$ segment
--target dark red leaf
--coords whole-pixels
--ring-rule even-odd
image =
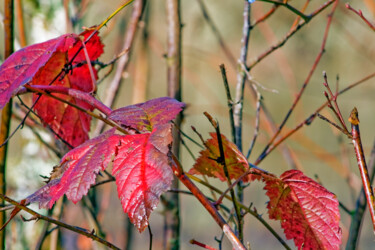
[[[120,125],[127,129],[132,129],[142,133],[147,132],[151,132],[153,128],[157,125],[166,123],[174,119],[177,115],[182,109],[186,105],[172,98],[166,97],[159,98],[153,99],[144,103],[137,104],[128,106],[115,110],[109,115],[109,119],[111,119]]]
[[[190,174],[197,174],[206,175],[212,177],[218,178],[222,181],[226,181],[227,179],[225,175],[223,165],[217,162],[217,160],[220,156],[220,152],[216,133],[210,133],[212,138],[208,139],[205,144],[208,147],[200,152],[200,156],[197,160],[192,169],[188,170]],[[237,179],[245,172],[249,169],[249,166],[246,158],[239,150],[235,144],[231,142],[222,134],[222,140],[225,158],[225,162],[231,179]],[[243,178],[243,181],[247,182],[258,177],[250,174]]]
[[[59,166],[55,167],[48,184],[43,187],[27,198],[27,202],[39,202],[40,207],[46,207],[51,208],[54,203],[62,196],[66,194],[69,200],[73,201],[75,203],[81,199],[83,195],[86,195],[91,185],[95,183],[96,176],[100,170],[104,170],[113,159],[112,158],[115,154],[119,141],[120,136],[114,135],[115,129],[112,129],[95,138],[89,140],[67,153],[62,159]]]
[[[49,125],[56,133],[74,147],[79,145],[88,139],[88,133],[90,130],[91,117],[87,114],[78,110],[75,108],[48,96],[42,96],[34,108],[44,123]],[[83,41],[78,40],[73,47],[66,51],[58,54],[39,71],[33,78],[32,83],[36,85],[49,85],[57,74],[58,74],[67,62],[71,60],[81,46]],[[73,74],[67,74],[64,78],[54,81],[52,85],[57,86],[62,86],[80,90],[86,92],[93,92],[97,88],[93,84],[87,64],[73,69]],[[89,54],[90,60],[96,60],[103,51],[103,46],[98,36],[94,35],[86,45],[87,50]],[[93,109],[90,105],[86,103],[66,95],[58,94],[54,94],[73,104],[75,104],[87,110]],[[73,61],[73,65],[87,61],[82,49]],[[87,38],[93,31],[84,31],[80,36]],[[38,94],[34,94],[34,101],[38,98]],[[96,71],[93,68],[96,79],[97,78]]]
[[[170,187],[173,177],[173,173],[170,166],[170,160],[168,155],[172,141],[171,128],[171,124],[163,124],[165,125],[156,126],[151,133],[131,135],[122,137],[117,156],[114,161],[113,174],[116,177],[117,191],[123,207],[124,212],[128,214],[130,220],[137,228],[141,232],[147,227],[150,214],[156,207],[159,201],[160,195]]]
[[[265,190],[270,199],[267,207],[269,212],[270,219],[280,220],[287,239],[293,239],[296,246],[300,249],[339,249],[341,242],[341,230],[339,226],[340,217],[338,205],[338,201],[335,195],[313,180],[305,176],[301,171],[295,170],[291,170],[284,173],[279,178],[266,178],[263,176],[266,183]]]
[[[24,48],[14,53],[9,57],[5,61],[0,67],[0,110],[8,102],[13,95],[17,93],[20,87],[31,81],[38,72],[44,67],[47,62],[52,61],[56,53],[64,53],[76,43],[77,39],[77,35],[73,34],[66,34],[54,39],[41,43],[32,45]]]

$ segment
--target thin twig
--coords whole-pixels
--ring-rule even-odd
[[[289,246],[286,243],[270,225],[257,213],[255,208],[253,209],[250,208],[246,206],[239,202],[238,201],[238,206],[239,206],[245,211],[249,213],[255,217],[258,221],[266,227],[269,231],[285,248],[290,250]],[[231,201],[231,197],[230,196],[225,194],[221,191],[215,187],[205,182],[193,175],[191,175],[187,173],[185,173],[186,176],[195,181],[205,186],[226,198],[227,200]]]
[[[325,50],[325,47],[332,21],[333,15],[339,2],[338,0],[333,0],[329,2],[331,2],[335,1],[335,3],[329,16],[328,17],[326,28],[324,34],[323,39],[320,50],[308,75],[305,81],[302,86],[300,91],[297,95],[291,107],[284,118],[279,127],[277,131],[270,140],[260,155],[257,160],[257,162],[261,161],[268,153],[269,148],[278,136],[294,110],[306,88],[309,83],[312,76],[315,71],[320,60]]]
[[[351,7],[349,3],[346,3],[346,8],[350,10],[359,16],[374,32],[375,30],[375,25],[372,23],[365,17],[364,16],[361,10],[358,10],[358,11]]]
[[[215,221],[220,227],[226,235],[231,243],[233,248],[237,250],[244,250],[246,249],[236,236],[232,229],[229,226],[220,214],[215,207],[203,194],[200,189],[195,186],[195,185],[187,176],[183,171],[181,166],[179,162],[175,156],[173,156],[173,161],[172,168],[175,175],[194,195],[204,207],[210,214]]]
[[[233,111],[233,101],[231,95],[227,77],[226,72],[226,70],[224,64],[221,64],[220,66],[221,74],[222,76],[225,89],[227,98],[227,104],[229,112],[229,116],[231,132],[232,136],[232,141],[235,141],[235,129]]]
[[[283,6],[291,11],[302,18],[305,22],[309,22],[311,20],[311,16],[307,16],[292,6],[287,3],[287,1],[283,1],[269,0],[257,0],[259,1],[271,3],[274,3],[272,4]]]
[[[220,155],[218,159],[216,159],[217,162],[223,166],[224,174],[225,174],[228,186],[230,187],[232,184],[229,172],[226,163],[225,154],[223,145],[222,138],[220,131],[220,127],[218,122],[213,120],[211,116],[210,116],[205,112],[206,117],[207,117],[215,129],[218,142],[219,149]],[[243,223],[243,218],[241,213],[241,209],[237,206],[237,199],[235,195],[234,189],[230,189],[230,194],[232,199],[233,205],[237,219],[238,225],[238,231],[239,239],[242,243],[243,241]]]
[[[111,243],[97,236],[93,233],[88,230],[86,230],[76,227],[70,225],[55,219],[40,214],[31,209],[8,197],[2,194],[0,194],[0,198],[14,205],[18,208],[25,211],[30,214],[37,220],[42,220],[47,221],[56,225],[77,233],[88,237],[95,241],[99,242],[108,247],[112,249],[120,249]]]
[[[258,136],[260,124],[260,110],[261,106],[262,98],[261,94],[257,91],[257,97],[256,114],[255,125],[253,138],[250,144],[250,146],[246,156],[246,157],[248,160],[250,156],[256,141],[256,140]],[[255,88],[254,84],[253,87],[254,88]]]
[[[234,57],[229,48],[226,44],[219,30],[216,26],[209,14],[203,0],[197,0],[205,20],[208,24],[217,40],[218,40],[219,44],[225,55],[229,61],[232,67],[235,68],[237,64],[235,57]]]
[[[267,153],[268,154],[274,150],[276,148],[284,141],[296,132],[303,127],[311,124],[316,117],[318,113],[326,107],[329,103],[327,100],[326,102],[316,109],[314,113],[313,113],[309,116],[303,121],[294,128],[292,129],[281,137],[280,139],[276,141],[268,148]],[[369,80],[370,79],[375,77],[375,72],[363,78],[358,81],[351,84],[349,86],[338,92],[337,96],[338,96],[363,83]],[[254,162],[254,165],[258,165],[264,158],[258,158],[258,160]]]
[[[256,65],[262,61],[269,55],[281,47],[299,30],[308,23],[306,22],[302,22],[293,29],[288,32],[283,39],[279,41],[279,42],[272,46],[264,52],[260,54],[257,58],[253,59],[251,63],[247,67],[249,71]],[[311,19],[318,15],[319,14],[334,2],[337,0],[329,0],[309,15]]]
[[[106,96],[103,102],[106,106],[111,107],[115,101],[120,92],[121,81],[123,77],[123,73],[126,69],[129,63],[131,52],[134,46],[133,45],[136,33],[138,29],[138,25],[141,18],[146,0],[136,0],[133,9],[131,19],[124,37],[124,43],[122,51],[127,51],[118,61],[118,62],[114,78],[108,87],[106,92]],[[105,123],[98,122],[94,131],[94,135],[98,135],[103,131]]]

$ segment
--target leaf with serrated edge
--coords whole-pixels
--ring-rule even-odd
[[[171,124],[165,124],[154,127],[153,133],[139,134],[122,137],[117,156],[114,161],[113,174],[116,178],[117,190],[124,212],[128,214],[130,220],[137,228],[141,232],[147,227],[150,214],[156,207],[159,201],[159,196],[169,188],[173,179],[173,173],[170,166],[170,160],[168,155],[172,141],[171,128]]]
[[[190,174],[197,174],[206,175],[210,177],[214,177],[218,178],[222,181],[226,181],[227,179],[225,175],[223,165],[218,163],[215,159],[218,159],[220,155],[220,152],[216,133],[210,133],[212,138],[208,139],[205,144],[208,148],[200,152],[200,157],[196,161],[193,167],[189,171]],[[248,170],[249,166],[246,158],[240,151],[235,144],[231,142],[223,135],[221,135],[223,145],[225,160],[229,175],[231,179],[235,179],[239,178],[242,174]],[[254,179],[260,177],[250,174],[243,178],[243,181],[247,182]]]
[[[62,159],[59,167],[54,169],[53,179],[46,185],[27,198],[27,202],[39,202],[40,207],[46,207],[51,208],[55,202],[65,193],[69,199],[75,203],[81,199],[83,195],[86,195],[91,185],[95,183],[96,176],[100,170],[104,170],[113,159],[118,145],[120,136],[114,135],[115,129],[111,129],[97,137],[87,141],[69,152]]]
[[[266,183],[265,190],[270,199],[267,207],[269,212],[270,219],[280,220],[287,239],[293,239],[298,249],[339,249],[341,242],[341,230],[339,226],[340,217],[337,197],[315,181],[304,175],[301,171],[295,170],[289,170],[284,173],[279,178],[263,178]]]
[[[74,147],[78,146],[89,138],[88,133],[90,129],[91,116],[73,107],[48,96],[42,96],[34,108],[42,120],[44,124],[48,124],[51,128],[54,131],[71,145]],[[39,85],[49,85],[57,74],[61,71],[67,61],[71,60],[83,43],[79,40],[72,48],[58,54],[51,60],[33,77],[32,84]],[[52,85],[76,89],[86,92],[93,92],[97,88],[93,84],[89,71],[88,65],[85,64],[74,69],[71,74],[68,74],[62,79],[55,80]],[[96,60],[103,52],[103,46],[97,33],[85,44],[89,55],[90,60]],[[87,110],[93,110],[92,106],[84,102],[63,94],[53,94],[71,103],[75,104]],[[73,61],[73,65],[87,61],[82,49]],[[80,36],[86,38],[94,31],[83,31]],[[34,94],[34,102],[39,96],[38,94]],[[95,68],[93,68],[95,79],[97,77]]]
[[[138,132],[144,133],[145,132],[151,132],[154,127],[159,124],[164,124],[176,118],[176,117],[185,105],[185,104],[174,99],[169,97],[163,97],[159,98],[156,98],[143,103],[128,106],[115,110],[110,114],[108,118],[114,121],[120,125],[127,129],[132,129]]]

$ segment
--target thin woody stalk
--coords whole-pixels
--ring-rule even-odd
[[[173,161],[172,168],[175,175],[192,193],[199,201],[205,208],[210,214],[223,231],[226,236],[231,243],[233,248],[237,250],[246,250],[246,249],[237,237],[233,231],[220,214],[215,207],[193,182],[187,177],[183,171],[181,166],[177,159],[173,155]]]
[[[54,224],[60,227],[62,227],[82,235],[84,235],[90,238],[95,241],[99,242],[112,249],[121,249],[107,241],[95,235],[94,232],[90,232],[86,230],[66,224],[58,220],[56,220],[50,217],[42,215],[29,208],[6,196],[2,194],[0,194],[0,199],[4,200],[10,203],[19,209],[23,210],[32,215],[32,219],[39,220],[43,220]]]
[[[355,152],[360,173],[366,198],[368,203],[371,217],[373,224],[374,235],[375,233],[375,210],[374,195],[369,176],[362,145],[361,140],[359,126],[358,112],[356,108],[354,108],[351,113],[349,120],[351,124],[352,129],[351,134],[352,132],[352,140],[354,147]]]
[[[181,67],[182,61],[181,42],[181,17],[180,0],[166,0],[167,26],[167,88],[168,96],[174,98],[180,102],[182,97],[181,84]],[[164,195],[168,204],[165,208],[164,221],[164,240],[163,244],[165,249],[180,249],[180,214],[179,193],[168,193]],[[180,146],[180,132],[175,128],[173,131],[173,140],[172,151],[174,155],[179,156]],[[183,114],[179,114],[175,121],[177,127],[181,127],[181,122],[183,118]],[[178,189],[179,183],[177,179],[175,178],[172,183],[171,188]]]
[[[4,58],[8,57],[13,53],[14,49],[13,40],[14,42],[14,4],[13,0],[5,0],[4,4]],[[9,135],[10,128],[10,124],[12,109],[12,98],[4,107],[1,112],[0,137],[0,145],[4,143]],[[0,147],[0,194],[6,194],[6,170],[7,154],[8,144],[6,144],[2,147]],[[5,230],[0,232],[0,249],[5,249]],[[2,225],[6,222],[5,212],[0,212],[0,224]],[[1,201],[1,205],[4,205],[4,201]]]

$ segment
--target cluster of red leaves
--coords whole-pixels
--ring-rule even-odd
[[[113,163],[112,173],[116,179],[117,190],[124,212],[128,214],[131,221],[141,233],[147,226],[150,214],[157,205],[161,194],[170,188],[173,177],[170,155],[170,149],[172,142],[171,125],[170,123],[185,105],[171,98],[164,97],[149,101],[142,104],[146,115],[151,118],[142,120],[146,123],[152,123],[152,127],[146,127],[152,130],[141,134],[121,135],[115,134],[115,129],[110,130],[95,138],[89,140],[67,153],[62,159],[59,166],[55,167],[47,184],[26,199],[28,203],[39,202],[41,207],[51,207],[62,196],[66,194],[67,198],[75,203],[79,201],[88,191],[91,185],[95,184],[96,176],[101,170],[105,170],[109,164]],[[156,116],[147,111],[160,101],[167,108]],[[121,123],[128,124],[136,112],[129,111],[129,116],[122,117]],[[143,131],[147,128],[137,124],[139,130]],[[120,112],[115,109],[114,114]],[[134,130],[136,127],[129,126]]]
[[[260,179],[265,182],[265,186],[266,194],[270,200],[267,206],[270,219],[279,220],[287,238],[294,240],[296,246],[300,249],[339,249],[341,242],[341,230],[339,226],[340,217],[337,197],[315,181],[304,175],[301,171],[295,170],[286,171],[278,178],[269,174],[258,172],[261,170],[256,170],[254,174],[250,174],[243,178],[244,181],[252,181],[255,179]],[[215,133],[211,133],[211,138],[205,142],[206,149],[200,152],[200,156],[197,160],[195,165],[189,172],[192,174],[200,174],[218,178],[222,181],[226,181],[226,177],[224,173],[223,166],[216,161],[220,155],[217,137]],[[227,140],[225,136],[221,135],[225,155],[225,159],[229,174],[231,179],[237,179],[248,171],[248,164],[246,159],[234,144]]]
[[[51,40],[41,43],[32,45],[24,48],[11,55],[0,67],[0,108],[2,108],[20,89],[24,84],[37,85],[47,85],[62,86],[91,93],[97,88],[92,81],[84,50],[79,50],[83,43],[81,37],[85,39],[92,34],[93,31],[85,31],[78,35],[74,34],[67,34]],[[89,138],[88,135],[90,128],[91,117],[85,113],[78,110],[73,107],[48,96],[41,96],[34,94],[33,99],[34,103],[39,98],[34,108],[44,124],[49,126],[58,135],[67,142],[74,147],[78,146]],[[103,46],[99,37],[96,33],[86,44],[85,48],[87,51],[90,61],[96,60],[103,52]],[[88,110],[93,109],[90,105],[67,95],[55,94],[60,98]],[[70,67],[75,67],[68,75],[63,70],[70,61]],[[93,67],[94,78],[97,78],[96,71]]]
[[[159,98],[143,103],[121,108],[110,113],[108,118],[122,126],[130,134],[126,135],[115,134],[116,130],[112,129],[95,138],[88,140],[88,134],[90,127],[91,117],[73,107],[51,97],[34,94],[33,100],[37,104],[33,107],[44,123],[75,148],[65,155],[58,166],[54,167],[47,184],[25,199],[24,204],[38,202],[41,207],[51,208],[55,202],[65,194],[74,203],[78,202],[88,191],[95,182],[97,174],[105,169],[113,162],[112,173],[116,180],[118,194],[124,211],[140,232],[147,227],[150,214],[157,205],[161,194],[170,187],[173,177],[171,167],[170,150],[172,142],[171,122],[185,105],[169,97]],[[15,53],[0,66],[0,109],[26,84],[36,87],[42,85],[53,85],[82,91],[88,93],[93,93],[96,88],[93,78],[97,78],[95,68],[91,76],[89,65],[85,62],[96,60],[103,52],[103,46],[97,33],[92,36],[92,30],[83,32],[79,35],[73,34],[64,35],[46,42],[29,46]],[[91,105],[67,95],[53,94],[64,100],[88,110],[94,109]],[[72,68],[67,71],[67,65]],[[14,215],[19,211],[15,210]]]

